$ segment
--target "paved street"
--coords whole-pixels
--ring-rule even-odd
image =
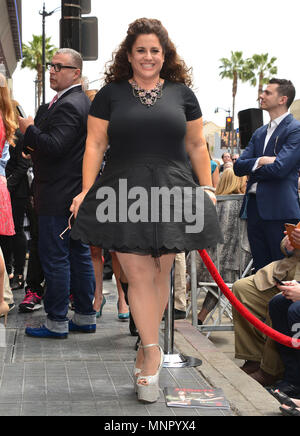
[[[115,416],[142,416],[146,417],[157,416],[177,417],[192,416],[196,418],[202,416],[257,415],[278,415],[278,403],[261,387],[242,372],[232,360],[203,335],[193,328],[188,320],[175,321],[175,354],[180,352],[187,356],[193,356],[202,360],[202,365],[195,368],[162,368],[160,387],[203,388],[217,387],[222,388],[231,406],[231,410],[218,410],[194,408],[171,408],[166,406],[162,389],[160,399],[157,403],[147,405],[139,403],[133,390],[131,374],[134,360],[136,338],[129,335],[128,322],[120,322],[117,318],[117,293],[114,281],[105,281],[104,286],[108,303],[104,306],[102,318],[97,320],[97,332],[93,334],[70,334],[67,340],[46,339],[42,340],[24,336],[25,325],[37,325],[43,321],[45,311],[39,310],[32,314],[19,314],[16,309],[9,314],[8,325],[4,336],[2,327],[0,331],[0,415],[17,416],[75,416],[99,415],[104,417]],[[23,291],[14,292],[16,305],[23,299]],[[162,332],[160,345],[164,346],[164,337]]]

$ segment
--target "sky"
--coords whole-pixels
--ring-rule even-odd
[[[249,1],[233,0],[150,0],[118,0],[110,1],[92,0],[92,8],[90,16],[97,16],[99,29],[99,56],[97,61],[84,62],[84,74],[92,82],[89,89],[100,88],[105,65],[126,35],[128,25],[139,17],[156,18],[162,21],[175,45],[180,56],[193,71],[194,90],[198,98],[205,121],[212,121],[222,127],[225,123],[226,111],[232,107],[232,80],[219,78],[221,58],[230,58],[232,51],[242,51],[245,59],[255,54],[269,53],[269,57],[275,56],[278,69],[277,77],[289,79],[294,83],[297,92],[296,98],[300,99],[300,65],[299,44],[300,0],[253,0]],[[34,95],[34,86],[35,74],[27,69],[21,69],[19,65],[13,76],[14,85],[14,98],[19,101],[28,115],[34,115],[35,104]],[[32,35],[42,35],[42,18],[39,14],[43,7],[43,0],[23,0],[23,42],[27,43],[32,40]],[[239,83],[236,99],[236,113],[241,110],[257,107],[257,88],[251,87],[249,83]],[[61,17],[61,10],[46,18],[46,36],[51,38],[52,44],[59,48],[59,21]],[[44,0],[47,13],[61,6],[61,0]],[[49,73],[46,73],[46,101],[50,101],[55,94],[49,87]],[[215,114],[216,107],[222,108]]]

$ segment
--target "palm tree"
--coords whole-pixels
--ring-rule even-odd
[[[33,39],[28,45],[24,44],[22,45],[23,55],[23,59],[21,64],[21,68],[28,68],[32,70],[36,70],[37,74],[38,92],[38,106],[40,105],[42,89],[42,72],[43,64],[42,59],[43,45],[43,41],[42,36],[33,35]],[[50,62],[54,54],[57,50],[50,42],[50,37],[45,39],[45,52],[46,62]]]
[[[250,80],[251,86],[256,86],[258,82],[258,101],[263,89],[263,85],[269,82],[270,78],[277,74],[277,66],[273,64],[276,62],[277,58],[273,56],[269,61],[269,53],[263,54],[255,54],[250,58],[246,60],[249,69],[253,71],[253,76]],[[257,74],[257,77],[254,73],[254,70]]]
[[[232,99],[233,97],[232,106],[232,119],[233,121],[232,126],[232,130],[234,130],[235,103],[235,100],[237,92],[238,80],[245,82],[249,80],[253,77],[253,73],[249,67],[251,66],[243,58],[243,51],[231,52],[231,58],[229,59],[225,58],[221,58],[222,65],[220,65],[221,72],[219,74],[221,78],[228,78],[232,80]]]

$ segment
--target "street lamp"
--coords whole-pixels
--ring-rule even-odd
[[[217,107],[214,112],[214,113],[218,113],[220,109],[228,113],[228,116],[230,116],[230,109],[226,109],[219,107]]]
[[[60,7],[59,7],[50,12],[46,12],[45,7],[45,3],[43,3],[43,11],[38,13],[42,16],[42,103],[45,104],[45,81],[46,61],[46,50],[45,45],[46,41],[45,32],[45,18],[52,15],[55,12],[60,9],[62,8]]]

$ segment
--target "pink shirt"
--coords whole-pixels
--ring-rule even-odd
[[[4,146],[6,138],[6,133],[4,124],[2,118],[1,113],[0,115],[0,158],[2,155],[2,153]]]

